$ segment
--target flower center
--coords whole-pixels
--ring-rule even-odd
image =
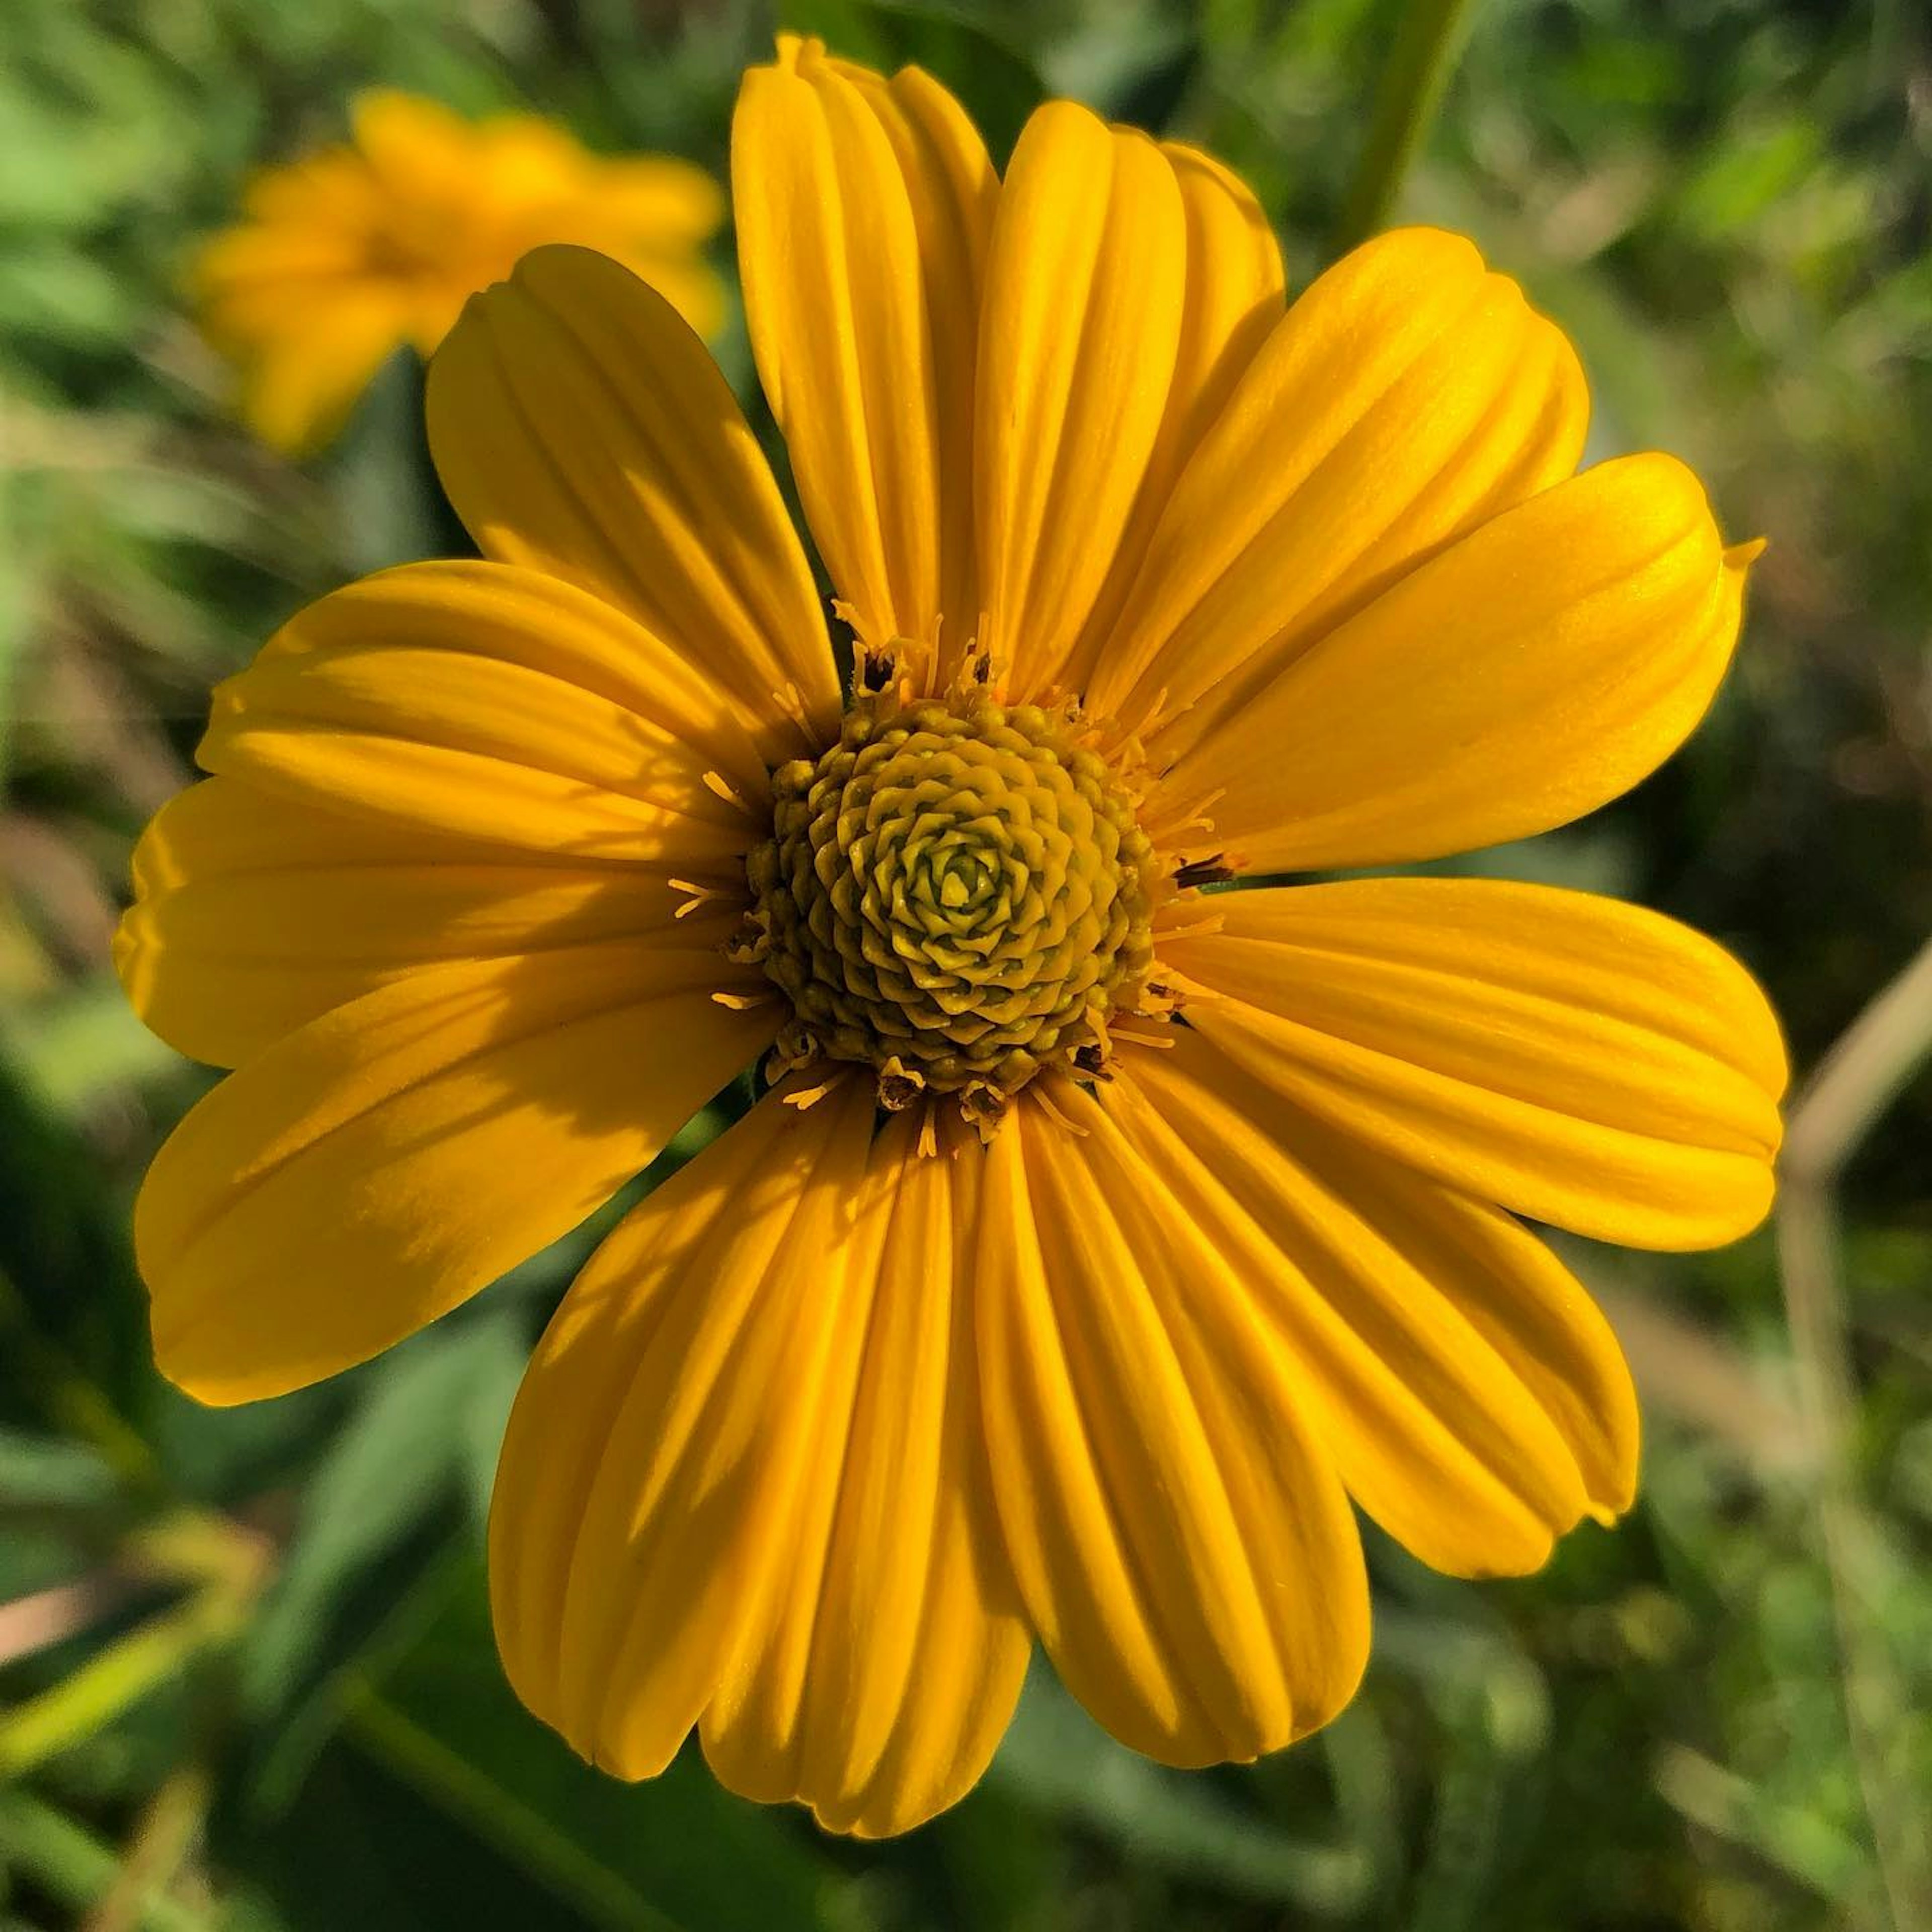
[[[788,763],[772,774],[773,831],[746,859],[754,905],[737,952],[758,962],[790,1000],[794,1016],[779,1035],[778,1064],[788,1070],[825,1059],[870,1065],[884,1106],[903,1108],[924,1093],[956,1096],[965,1116],[988,1130],[1012,1094],[1045,1068],[1099,1075],[1109,1054],[1108,1014],[1134,1009],[1152,964],[1151,918],[1158,863],[1125,790],[1064,711],[1003,705],[976,691],[944,702],[862,692],[846,716],[839,740],[815,760]]]

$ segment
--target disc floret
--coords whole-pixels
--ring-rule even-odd
[[[760,964],[793,1010],[778,1038],[774,1071],[800,1070],[826,1060],[870,1066],[882,1106],[898,1110],[928,1096],[952,1096],[964,1118],[988,1132],[1014,1094],[1045,1070],[1103,1078],[1112,1055],[1108,1016],[1139,1011],[1153,962],[1152,922],[1160,863],[1136,819],[1132,788],[1097,752],[1071,706],[1010,705],[975,679],[942,698],[916,698],[864,680],[836,741],[815,760],[797,759],[772,774],[772,831],[747,856],[752,907],[735,952]]]

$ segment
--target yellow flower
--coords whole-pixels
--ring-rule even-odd
[[[191,289],[207,334],[237,365],[244,419],[266,442],[293,454],[325,442],[388,356],[406,344],[428,356],[443,339],[469,296],[508,274],[522,254],[544,243],[574,243],[598,249],[643,275],[700,333],[714,333],[722,318],[722,286],[700,251],[723,220],[724,196],[703,170],[673,157],[595,157],[558,124],[522,114],[467,122],[437,103],[386,89],[360,94],[352,107],[352,140],[260,174],[246,194],[244,221],[206,243],[191,270]]]
[[[1518,1217],[1647,1247],[1721,1244],[1766,1214],[1785,1066],[1775,1021],[1745,971],[1708,941],[1648,911],[1541,886],[1406,876],[1203,894],[1225,875],[1391,866],[1537,832],[1614,798],[1672,752],[1708,704],[1737,633],[1746,554],[1724,549],[1696,479],[1658,454],[1576,469],[1587,405],[1570,346],[1460,238],[1411,230],[1364,246],[1286,308],[1276,246],[1251,195],[1215,163],[1054,103],[1029,123],[1003,183],[958,104],[916,70],[884,80],[792,40],[745,82],[734,131],[736,214],[752,338],[817,548],[857,640],[844,694],[806,552],[726,385],[670,306],[609,260],[550,248],[470,305],[430,370],[429,430],[444,484],[488,561],[408,566],[322,599],[217,694],[200,785],[166,808],[144,840],[122,959],[148,1023],[188,1052],[233,1069],[157,1157],[136,1220],[162,1366],[209,1402],[270,1396],[364,1359],[451,1308],[604,1202],[745,1066],[763,1057],[773,1089],[608,1237],[563,1304],[528,1373],[505,1443],[490,1539],[496,1624],[516,1688],[588,1758],[632,1778],[662,1769],[693,1726],[727,1784],[867,1834],[902,1831],[958,1798],[988,1762],[1037,1639],[1073,1692],[1118,1738],[1175,1766],[1253,1758],[1324,1724],[1352,1694],[1369,1640],[1357,1504],[1426,1562],[1464,1576],[1532,1570],[1580,1519],[1612,1520],[1633,1496],[1637,1420],[1619,1349],[1580,1286]]]

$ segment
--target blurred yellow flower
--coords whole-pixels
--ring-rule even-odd
[[[1524,1219],[1647,1247],[1726,1242],[1767,1211],[1786,1066],[1775,1019],[1742,966],[1660,916],[1575,892],[1489,880],[1399,876],[1209,892],[1231,878],[1402,866],[1561,825],[1627,790],[1694,728],[1732,653],[1750,549],[1726,549],[1696,479],[1660,454],[1577,470],[1588,399],[1570,344],[1462,238],[1408,230],[1360,248],[1286,307],[1276,244],[1252,196],[1214,161],[1052,103],[1028,123],[1003,183],[959,105],[916,70],[886,80],[792,39],[744,82],[733,135],[736,214],[751,336],[817,548],[858,642],[842,691],[812,567],[750,427],[697,338],[660,296],[598,254],[543,248],[469,306],[430,369],[428,429],[442,481],[485,560],[406,566],[302,612],[217,695],[200,786],[165,808],[142,841],[120,963],[150,1025],[232,1075],[190,1113],[153,1164],[135,1223],[161,1366],[209,1402],[272,1396],[362,1360],[434,1319],[581,1221],[750,1063],[773,1083],[746,1117],[617,1224],[583,1271],[532,1361],[504,1444],[490,1541],[495,1621],[517,1690],[588,1758],[630,1778],[661,1770],[694,1726],[727,1784],[866,1834],[906,1829],[968,1789],[1006,1726],[1034,1642],[1115,1736],[1176,1766],[1254,1758],[1324,1724],[1353,1694],[1368,1647],[1368,1594],[1352,1504],[1430,1564],[1464,1576],[1528,1571],[1581,1519],[1612,1520],[1634,1494],[1638,1425],[1627,1368],[1603,1316]]]
[[[700,333],[714,333],[724,311],[722,284],[700,251],[722,224],[725,200],[716,182],[694,165],[674,157],[596,157],[555,122],[520,114],[468,122],[436,102],[384,89],[358,95],[352,110],[352,140],[260,173],[246,193],[243,221],[207,242],[191,269],[191,290],[206,334],[238,368],[244,418],[266,442],[293,454],[326,440],[388,356],[406,344],[428,356],[445,337],[468,296],[508,274],[520,255],[543,243],[569,242],[596,248],[642,275]]]

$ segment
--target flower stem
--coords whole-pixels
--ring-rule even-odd
[[[1814,1503],[1840,1650],[1848,1737],[1890,1924],[1899,1931],[1932,1923],[1932,1869],[1912,1798],[1894,1771],[1895,1728],[1909,1706],[1893,1665],[1888,1638],[1871,1612],[1874,1540],[1852,1462],[1856,1401],[1839,1238],[1837,1187],[1846,1164],[1900,1091],[1932,1055],[1932,941],[1929,941],[1846,1029],[1790,1110],[1782,1164],[1778,1250],[1800,1398],[1816,1472]]]
[[[1377,232],[1386,223],[1404,178],[1424,140],[1463,43],[1472,0],[1408,0],[1401,14],[1382,74],[1360,161],[1340,219],[1335,251],[1338,255]]]
[[[183,1670],[197,1654],[236,1634],[244,1618],[244,1610],[218,1588],[209,1588],[168,1615],[153,1619],[107,1647],[57,1686],[10,1711],[0,1728],[0,1777],[14,1778],[90,1736]]]
[[[206,1652],[232,1642],[245,1627],[254,1600],[268,1577],[268,1558],[257,1539],[214,1518],[185,1510],[140,1538],[136,1551],[141,1564],[159,1575],[191,1578],[198,1586],[174,1606],[108,1644],[62,1682],[0,1714],[0,1780],[16,1778],[98,1732]]]
[[[14,1870],[32,1876],[37,1885],[78,1913],[93,1906],[111,1891],[121,1866],[116,1853],[81,1826],[19,1787],[0,1790],[0,1878]],[[144,1932],[211,1932],[212,1921],[201,1913],[162,1897],[152,1897],[140,1904],[128,1923]]]

